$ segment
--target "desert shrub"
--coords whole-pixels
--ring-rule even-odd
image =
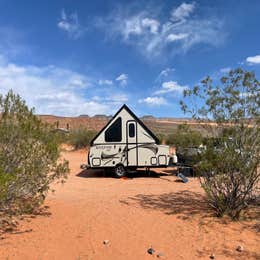
[[[15,95],[11,90],[5,97],[0,95],[0,175],[0,214],[17,214],[33,211],[42,204],[50,188],[50,184],[55,181],[64,181],[68,172],[68,162],[60,159],[59,142],[55,134],[50,126],[41,122],[34,114],[32,109],[29,109],[19,95]]]
[[[174,145],[177,149],[180,148],[197,147],[203,143],[203,138],[201,134],[197,131],[191,130],[189,126],[185,124],[181,124],[183,125],[179,125],[176,131],[168,135],[166,139],[166,143],[170,145]]]
[[[158,132],[160,133],[156,133],[156,137],[158,138],[159,142],[159,144],[163,144],[164,143],[166,139],[166,135],[162,133]]]
[[[54,129],[53,131],[56,137],[58,142],[62,144],[69,143],[70,141],[70,132],[58,131],[56,130],[58,129]]]
[[[201,176],[200,180],[208,198],[209,205],[213,208],[218,216],[228,215],[233,219],[238,219],[243,211],[248,207],[256,195],[260,176],[259,167],[260,143],[259,119],[260,111],[260,95],[259,88],[260,84],[256,78],[253,72],[248,72],[240,69],[232,70],[226,76],[222,77],[218,85],[214,86],[212,80],[208,77],[202,81],[200,85],[188,90],[184,92],[185,101],[180,102],[184,112],[190,112],[194,118],[204,123],[204,125],[211,133],[211,138],[206,141],[206,145],[207,149],[201,154],[201,163],[197,166]],[[221,133],[219,129],[223,130]]]
[[[255,143],[259,142],[259,134],[253,133],[255,131],[250,128],[242,129],[236,128],[236,132],[232,131],[232,135],[227,136],[223,135],[219,136],[217,144],[208,139],[207,148],[203,155],[203,159],[199,166],[200,171],[202,175],[202,186],[205,190],[210,204],[214,209],[218,216],[229,215],[234,219],[238,219],[241,213],[250,203],[256,194],[257,190],[257,183],[259,179],[259,172],[256,171],[259,164],[259,154],[257,155],[254,151],[259,151],[259,147],[255,147]],[[247,138],[247,140],[241,140],[241,135]]]
[[[80,129],[76,129],[71,132],[68,138],[69,139],[69,143],[75,147],[75,149],[78,149],[83,148],[89,146],[89,145],[91,141],[97,133],[95,131],[89,130],[85,128],[78,128]]]

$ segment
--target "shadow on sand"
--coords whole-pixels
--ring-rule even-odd
[[[259,253],[246,250],[239,252],[234,248],[232,251],[232,249],[228,249],[224,247],[221,249],[215,249],[215,251],[214,253],[219,256],[223,256],[222,255],[229,258],[230,259],[256,259],[254,260],[260,259],[260,255]],[[207,249],[209,248],[205,248],[201,250],[197,250],[197,257],[200,258],[207,259],[205,258],[211,259],[208,257],[212,254],[212,250]],[[242,240],[241,243],[245,243],[246,242]]]
[[[92,169],[86,169],[88,170],[83,170],[76,174],[77,177],[86,178],[99,178],[112,177],[112,173],[110,177],[109,175],[105,173],[106,172],[101,169],[96,170]]]
[[[86,169],[88,170],[83,170],[77,174],[76,175],[76,176],[84,178],[115,178],[115,177],[112,170],[110,171],[105,171],[101,169]],[[132,171],[127,173],[127,178],[159,178],[162,176],[169,176],[169,174],[168,174],[163,171],[159,173],[154,171],[150,170],[150,172],[146,172],[145,170],[141,169],[139,171],[139,169],[136,171]]]
[[[149,195],[139,194],[133,197],[130,197],[125,200],[120,200],[120,203],[126,204],[130,206],[134,204],[139,204],[142,208],[147,209],[159,210],[163,211],[166,215],[180,215],[180,218],[187,219],[195,215],[209,216],[209,213],[211,216],[212,213],[207,204],[204,196],[198,193],[189,191],[187,190],[177,192],[165,193],[158,195]]]
[[[30,228],[28,229],[21,229],[20,226],[20,221],[24,221],[29,222],[34,218],[39,217],[37,216],[49,217],[51,216],[51,212],[49,210],[49,206],[42,206],[30,214],[26,214],[14,217],[7,217],[0,219],[0,240],[1,240],[5,239],[4,235],[8,234],[13,235],[17,235],[31,232],[34,230]]]

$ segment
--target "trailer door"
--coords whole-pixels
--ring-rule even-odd
[[[138,151],[137,140],[138,142],[137,133],[137,125],[136,121],[132,120],[130,120],[126,122],[126,136],[127,154],[127,165],[130,166],[138,166]]]

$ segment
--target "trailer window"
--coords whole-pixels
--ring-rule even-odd
[[[135,124],[134,123],[130,123],[129,126],[129,137],[135,137]]]
[[[122,139],[122,120],[120,116],[105,132],[105,141],[108,142],[120,142]]]

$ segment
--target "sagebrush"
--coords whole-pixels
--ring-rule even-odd
[[[81,127],[81,128],[73,130],[72,131],[69,135],[68,138],[68,142],[75,147],[75,149],[85,148],[85,147],[89,146],[91,141],[97,133],[96,131],[89,130],[85,128]]]
[[[185,101],[180,102],[184,112],[188,112],[211,132],[211,137],[207,139],[206,145],[207,149],[201,155],[201,161],[198,167],[201,178],[201,183],[208,197],[209,204],[215,211],[218,216],[228,215],[233,219],[239,219],[242,213],[259,194],[258,186],[260,175],[259,167],[260,157],[260,83],[255,77],[254,73],[239,68],[230,71],[227,75],[223,76],[217,84],[213,85],[213,80],[209,77],[205,78],[199,85],[185,91]]]
[[[38,208],[43,202],[50,188],[51,183],[55,181],[64,181],[67,176],[68,170],[68,162],[60,158],[60,143],[51,126],[43,123],[34,115],[34,110],[28,108],[20,96],[15,94],[10,90],[5,97],[0,95],[0,176],[0,214],[6,214],[11,215],[31,212]]]

